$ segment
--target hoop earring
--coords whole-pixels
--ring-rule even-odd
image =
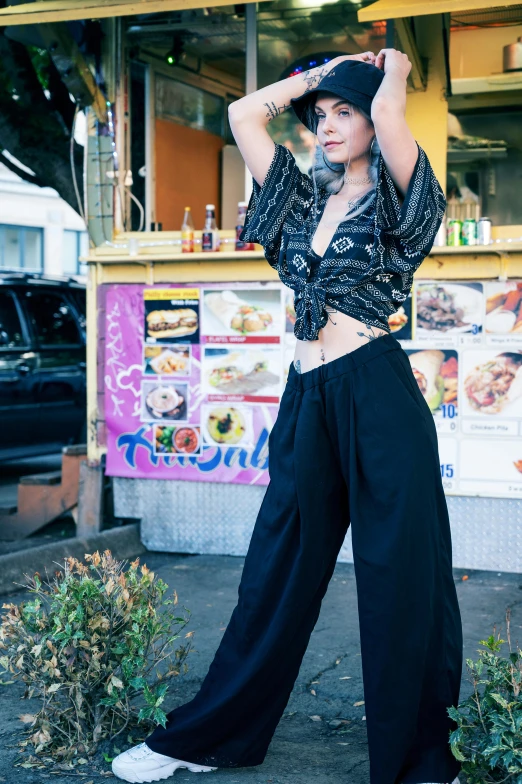
[[[372,139],[372,140],[369,151],[370,159],[371,159],[372,154],[375,141],[376,137],[375,134],[374,136]]]
[[[337,170],[336,170],[329,166],[326,159],[325,158],[324,153],[323,151],[322,155],[324,163],[327,167],[328,168],[332,171],[336,173],[338,173]]]

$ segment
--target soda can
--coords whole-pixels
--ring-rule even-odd
[[[462,221],[458,220],[448,220],[447,239],[447,245],[452,246],[458,246],[462,244]]]
[[[492,224],[490,219],[486,217],[481,217],[478,222],[478,244],[482,245],[486,245],[491,244],[491,228]]]
[[[475,219],[466,219],[463,224],[462,229],[462,245],[477,245],[477,223]]]
[[[447,234],[445,220],[443,219],[440,226],[435,238],[434,246],[439,247],[446,246],[447,242]]]

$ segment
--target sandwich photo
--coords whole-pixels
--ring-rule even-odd
[[[419,388],[432,412],[435,413],[444,405],[452,404],[456,409],[457,403],[458,373],[458,363],[457,352],[453,350],[422,350],[409,352],[409,360]]]
[[[281,313],[281,290],[271,289],[260,291],[252,289],[235,291],[226,289],[224,290],[206,291],[204,295],[205,334],[247,335],[268,334],[276,334]]]
[[[429,406],[432,412],[439,408],[443,401],[444,389],[444,383],[440,373],[445,354],[439,350],[426,350],[412,353],[409,358],[413,373],[422,394]]]
[[[280,393],[281,365],[281,356],[278,348],[266,347],[261,350],[245,349],[241,347],[235,350],[207,347],[204,354],[203,363],[203,375],[205,383],[205,391],[209,394],[219,394],[248,396],[261,394],[279,397]]]
[[[146,328],[148,338],[152,338],[158,340],[192,335],[198,331],[198,312],[192,308],[178,308],[169,310],[153,310],[146,314]]]
[[[464,391],[471,408],[481,413],[488,414],[498,414],[522,395],[522,354],[514,352],[504,352],[474,367],[464,380]]]

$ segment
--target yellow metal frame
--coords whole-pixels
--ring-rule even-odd
[[[134,2],[122,2],[122,0],[89,0],[81,3],[76,0],[41,0],[36,2],[13,5],[0,9],[0,26],[27,24],[37,24],[75,20],[109,18],[147,14],[177,10],[188,10],[208,6],[207,0],[134,0]],[[230,5],[229,0],[212,0],[212,6],[219,6]]]
[[[515,0],[504,0],[492,2],[488,0],[377,0],[377,2],[358,10],[358,21],[363,22],[379,21],[385,19],[395,19],[403,17],[430,15],[444,13],[452,13],[475,10],[489,9],[493,6],[502,7],[508,7],[520,4]]]

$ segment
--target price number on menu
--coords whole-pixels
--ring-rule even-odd
[[[441,475],[442,479],[454,479],[454,465],[451,463],[447,463],[445,464],[440,464]]]
[[[459,343],[462,345],[474,345],[482,343],[482,336],[480,326],[476,324],[472,324],[471,329],[467,332],[460,335]]]
[[[454,419],[457,415],[457,411],[455,405],[450,403],[451,404],[442,404],[441,408],[443,417],[449,419]]]

